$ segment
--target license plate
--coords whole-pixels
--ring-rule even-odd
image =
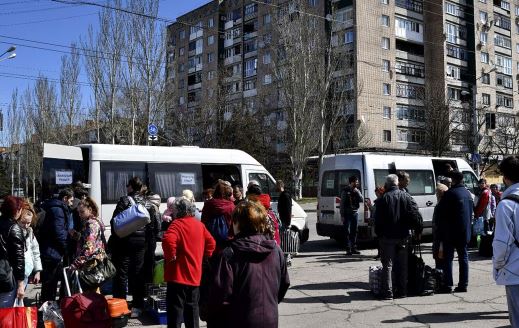
[[[334,218],[334,214],[332,213],[323,213],[322,216],[322,220],[325,221],[332,221]]]

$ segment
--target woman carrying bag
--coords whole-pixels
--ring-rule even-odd
[[[83,224],[83,228],[79,239],[77,251],[75,259],[70,266],[71,271],[79,270],[79,276],[82,286],[86,289],[96,289],[105,281],[115,275],[115,269],[112,263],[108,259],[105,251],[104,230],[104,226],[101,220],[98,216],[98,206],[92,198],[88,197],[80,201],[78,207],[78,212]]]
[[[21,228],[16,222],[22,214],[23,199],[18,197],[10,196],[6,196],[0,210],[1,214],[0,221],[0,308],[5,308],[12,307],[17,298],[23,300],[25,287],[24,285],[25,271],[25,264],[24,257],[25,243],[23,233]]]

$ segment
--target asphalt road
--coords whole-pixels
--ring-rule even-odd
[[[317,236],[315,230],[316,212],[309,212],[310,240],[302,246],[300,254],[293,260],[293,264],[289,271],[291,282],[291,286],[284,300],[279,307],[280,327],[342,327],[486,327],[509,327],[508,315],[504,288],[495,284],[491,276],[491,259],[478,257],[476,250],[472,250],[470,256],[469,289],[467,293],[418,297],[412,297],[390,301],[378,301],[370,294],[368,284],[368,266],[379,264],[374,258],[376,250],[362,250],[362,255],[346,256],[344,249],[331,239]],[[129,326],[161,327],[148,318],[140,320],[132,319]],[[432,267],[433,261],[430,251],[430,244],[424,244],[424,261]],[[31,288],[28,295],[34,295],[38,288]],[[315,209],[315,204],[308,204],[307,209]],[[455,284],[457,281],[457,264],[455,264]],[[201,322],[201,326],[205,328],[205,323]]]

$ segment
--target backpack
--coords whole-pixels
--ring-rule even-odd
[[[221,244],[226,242],[228,238],[229,228],[227,224],[227,222],[224,215],[218,215],[220,216],[213,217],[213,219],[207,222],[206,225],[207,228],[215,240],[217,244]]]
[[[500,200],[504,200],[506,199],[511,200],[517,203],[519,203],[519,196],[514,194],[511,194],[505,197]],[[518,248],[519,246],[519,242],[514,236],[514,243]]]

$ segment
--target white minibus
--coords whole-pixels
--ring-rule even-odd
[[[246,187],[250,180],[257,180],[260,184],[263,192],[271,195],[273,211],[277,209],[277,200],[278,194],[275,190],[275,181],[270,174],[258,161],[244,151],[229,149],[213,149],[188,146],[176,147],[142,146],[95,144],[86,144],[75,146],[68,146],[53,144],[44,144],[42,186],[42,199],[46,199],[57,193],[60,188],[66,187],[77,181],[90,184],[89,193],[100,206],[101,216],[107,229],[117,202],[121,196],[126,195],[126,184],[131,177],[139,176],[153,192],[161,196],[161,213],[165,210],[168,196],[180,196],[185,188],[193,191],[198,209],[203,211],[202,191],[212,187],[219,178],[228,181],[233,185],[241,185]],[[308,239],[307,213],[293,200],[292,224],[300,233],[302,243]]]
[[[406,171],[410,176],[410,183],[408,190],[415,200],[424,219],[424,234],[430,234],[434,207],[437,202],[435,194],[435,188],[438,177],[446,175],[447,164],[464,174],[464,182],[466,186],[473,194],[478,186],[476,174],[465,160],[458,158],[442,158],[411,155],[400,155],[369,153],[353,153],[349,154],[326,155],[323,159],[323,163],[319,171],[319,182],[316,229],[318,235],[327,236],[342,241],[344,237],[344,230],[340,215],[340,193],[342,188],[348,184],[348,178],[353,175],[358,176],[360,183],[360,189],[365,197],[373,202],[376,198],[374,190],[378,186],[384,186],[386,176],[391,173],[395,173],[399,171]],[[366,205],[361,205],[359,210],[358,223],[358,240],[372,240],[374,236],[374,230],[370,223],[370,214]]]

